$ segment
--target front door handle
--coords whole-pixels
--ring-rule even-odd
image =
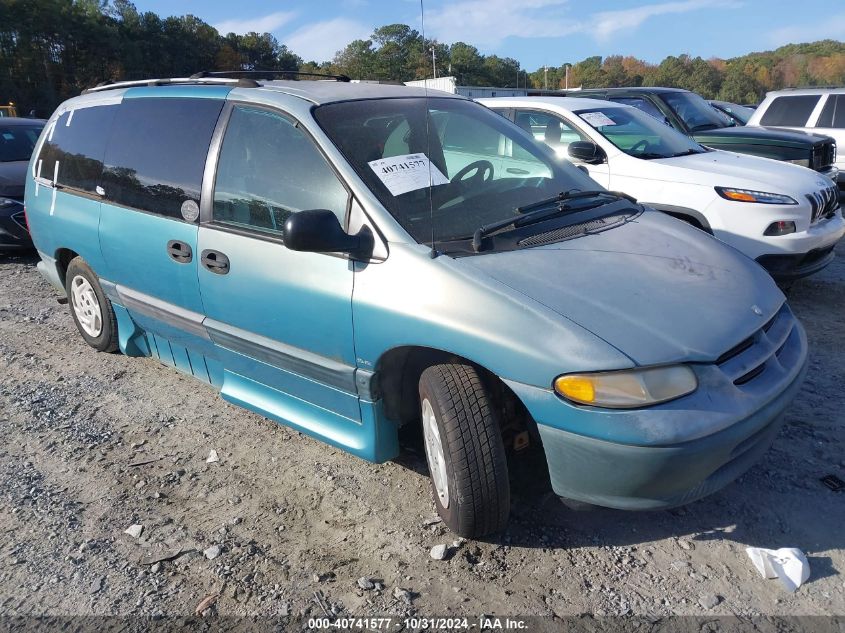
[[[523,175],[531,173],[527,170],[519,168],[507,168],[506,171],[507,173],[512,174]]]
[[[215,274],[228,274],[230,267],[230,263],[228,257],[224,254],[218,251],[206,249],[201,252],[201,262],[204,267]]]
[[[167,252],[170,258],[179,263],[188,263],[192,261],[192,249],[190,245],[184,242],[176,240],[170,240],[167,244]]]

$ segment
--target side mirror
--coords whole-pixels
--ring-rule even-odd
[[[570,157],[579,161],[590,164],[598,164],[604,162],[606,158],[605,152],[596,144],[590,141],[576,141],[569,144],[568,149],[568,153]]]
[[[323,209],[299,211],[290,215],[285,222],[284,242],[286,247],[295,251],[327,253],[343,253],[358,254],[365,245],[360,235],[348,235],[343,229],[336,215],[331,211]]]

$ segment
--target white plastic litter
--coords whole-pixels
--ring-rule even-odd
[[[219,461],[219,457],[217,451],[213,449],[211,450],[210,450],[209,454],[206,460],[207,463],[214,463]]]
[[[793,592],[810,577],[810,569],[809,564],[803,552],[796,548],[783,548],[776,550],[752,547],[747,547],[746,551],[755,567],[765,579],[779,579],[786,590]]]

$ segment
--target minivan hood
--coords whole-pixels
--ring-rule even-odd
[[[750,155],[718,150],[684,156],[644,161],[648,164],[660,165],[661,169],[658,179],[690,184],[734,187],[741,188],[755,188],[774,193],[790,193],[802,195],[830,186],[830,181],[810,169],[789,163]]]
[[[24,189],[27,169],[28,165],[28,161],[12,161],[10,162],[0,162],[0,197],[22,198],[24,194]]]
[[[692,226],[655,211],[647,211],[626,225],[599,233],[539,247],[461,258],[461,262],[476,269],[584,327],[631,358],[638,366],[691,361],[712,361],[756,331],[772,318],[785,299],[767,273],[758,265],[730,247]]]
[[[764,145],[779,145],[791,147],[804,147],[827,142],[831,139],[826,136],[812,133],[776,128],[769,128],[754,126],[734,126],[697,132],[692,134],[693,138],[700,143],[707,145],[708,139],[722,143],[741,143],[745,139]]]

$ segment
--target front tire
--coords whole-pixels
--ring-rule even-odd
[[[81,257],[76,257],[70,263],[67,270],[65,286],[72,318],[86,343],[98,351],[107,352],[115,352],[118,348],[118,341],[116,319],[111,303],[103,292],[95,273]]]
[[[509,516],[510,496],[507,463],[497,413],[477,371],[468,364],[443,364],[427,368],[420,377],[419,390],[424,440],[434,499],[439,515],[451,530],[461,536],[475,538],[498,532],[505,528]]]

